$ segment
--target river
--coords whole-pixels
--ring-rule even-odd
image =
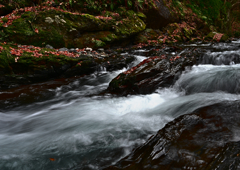
[[[55,169],[64,170],[87,169],[91,170],[96,169],[100,169],[112,165],[122,158],[129,154],[132,150],[145,142],[149,137],[153,135],[167,123],[172,120],[181,115],[189,113],[199,108],[216,103],[227,101],[239,100],[240,84],[240,65],[235,61],[240,61],[240,41],[234,41],[230,43],[206,44],[197,44],[185,45],[186,48],[202,48],[205,52],[199,65],[194,66],[183,73],[173,86],[166,88],[160,88],[151,94],[145,95],[129,95],[126,97],[117,97],[109,94],[99,95],[99,93],[106,89],[110,81],[120,73],[126,69],[113,72],[100,71],[89,76],[60,80],[55,80],[43,83],[25,86],[7,91],[0,92],[0,170],[45,170]],[[135,55],[136,59],[134,65],[142,61],[146,56]]]

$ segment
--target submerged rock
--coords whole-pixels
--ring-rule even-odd
[[[222,170],[227,169],[236,170],[240,165],[240,160],[239,156],[240,146],[238,136],[240,116],[240,109],[239,111],[240,101],[234,101],[236,102],[219,103],[199,109],[190,114],[180,116],[173,121],[168,123],[163,129],[159,130],[157,134],[153,136],[142,146],[133,151],[130,155],[119,161],[116,165],[115,165],[105,169],[110,170],[124,169],[128,170],[137,169],[167,169],[171,170],[174,169],[217,169]]]

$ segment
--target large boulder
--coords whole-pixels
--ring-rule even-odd
[[[173,15],[170,11],[165,5],[163,1],[164,0],[157,0],[159,1],[155,1],[155,7],[151,7],[151,8],[145,10],[144,13],[146,15],[147,19],[147,27],[150,28],[155,29],[159,29],[164,27],[170,23],[174,22],[175,20],[174,16]]]
[[[108,92],[115,94],[123,95],[132,94],[148,94],[154,92],[157,88],[162,87],[168,87],[172,85],[180,74],[180,72],[184,70],[186,66],[193,66],[196,62],[196,58],[188,56],[187,57],[183,56],[165,55],[159,56],[154,56],[144,60],[136,66],[120,74],[109,83]]]
[[[240,144],[238,134],[240,115],[239,107],[240,103],[238,100],[234,102],[216,104],[199,109],[190,114],[184,115],[179,117],[173,121],[168,123],[163,129],[159,130],[156,135],[151,137],[145,144],[135,150],[129,155],[117,163],[117,164],[105,169],[112,170],[122,169],[127,170],[140,169],[138,170],[145,169],[149,170],[156,169],[162,169],[166,170],[179,169],[217,169],[221,170],[230,169],[232,170],[239,169],[240,163],[239,153],[240,149]]]

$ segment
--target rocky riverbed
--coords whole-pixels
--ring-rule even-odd
[[[181,44],[173,46],[166,46],[161,48],[151,47],[144,49],[128,48],[124,49],[106,50],[99,49],[98,55],[89,49],[85,50],[84,55],[92,55],[101,59],[100,53],[109,56],[116,55],[124,57],[131,56],[135,59],[128,63],[123,60],[126,65],[112,69],[110,61],[109,67],[107,61],[99,63],[103,68],[87,75],[68,78],[64,77],[50,81],[21,86],[5,90],[0,93],[1,122],[0,131],[2,139],[0,143],[2,149],[0,168],[5,169],[30,169],[38,165],[39,169],[56,169],[60,168],[73,169],[169,169],[177,168],[182,169],[210,169],[218,167],[220,169],[235,169],[239,167],[238,143],[239,83],[239,54],[240,41],[236,40],[229,43],[215,43]],[[121,76],[130,77],[131,86],[119,85],[120,90],[111,91],[113,81],[119,80]],[[137,88],[140,82],[144,82],[144,88]],[[171,75],[171,71],[175,73],[171,79],[164,75]],[[131,79],[133,74],[139,79]],[[122,71],[118,69],[127,66]],[[123,80],[118,83],[125,83]]]

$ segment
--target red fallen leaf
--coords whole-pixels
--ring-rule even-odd
[[[12,55],[21,56],[21,55],[23,52],[23,51],[15,49],[14,49],[10,47],[11,49],[11,53]]]
[[[38,35],[39,31],[36,27],[34,31],[35,31]]]
[[[51,160],[49,161],[55,161],[57,159],[52,158],[48,158]]]
[[[221,39],[223,35],[224,34],[218,33],[214,35],[213,39],[214,39],[219,42]]]

